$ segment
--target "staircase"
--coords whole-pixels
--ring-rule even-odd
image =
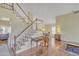
[[[30,36],[32,36],[37,31],[37,24],[39,23],[37,22],[38,21],[38,19],[35,18],[35,19],[33,17],[29,16],[30,15],[25,13],[25,12],[19,4],[16,3],[16,4],[13,4],[13,3],[2,3],[0,5],[0,7],[10,11],[9,10],[13,12],[13,14],[15,14],[16,17],[23,21],[24,24],[25,24],[25,28],[20,32],[17,35],[14,35],[14,38],[12,40],[14,40],[14,44],[11,46],[11,42],[9,46],[10,48],[9,50],[10,50],[10,53],[11,55],[16,55],[18,53],[22,52],[23,51],[31,48],[31,45],[30,44],[31,44],[31,37]],[[40,20],[39,20],[40,21]],[[12,36],[13,36],[13,35]],[[34,44],[33,44],[34,45]],[[11,46],[11,47],[10,46]],[[13,47],[12,47],[13,46]]]
[[[32,36],[36,30],[34,30],[33,31],[32,26],[31,24],[29,28],[24,30],[24,32],[22,32],[20,36],[15,38],[16,40],[16,53],[18,53],[24,50],[31,48],[30,43],[31,45],[31,37],[29,36]]]

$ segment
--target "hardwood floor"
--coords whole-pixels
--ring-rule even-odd
[[[61,41],[56,41],[56,48],[50,50],[52,51],[48,52],[50,51],[46,48],[44,48],[42,52],[43,52],[42,54],[40,49],[38,49],[34,48],[36,47],[32,48],[32,51],[31,49],[27,50],[24,51],[16,55],[19,56],[36,56],[36,52],[37,51],[39,50],[39,52],[37,52],[38,53],[37,56],[73,56],[71,54],[66,51],[60,48],[62,47]]]
[[[63,49],[62,50],[62,45],[61,41],[56,40],[55,42],[56,48],[53,48],[49,54],[47,55],[52,56],[72,56],[72,54],[71,54],[67,51]]]

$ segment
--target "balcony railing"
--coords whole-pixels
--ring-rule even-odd
[[[10,10],[13,10],[13,4],[4,3],[0,3],[0,7]]]

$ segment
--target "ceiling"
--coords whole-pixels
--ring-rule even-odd
[[[56,16],[61,15],[72,12],[72,11],[79,10],[79,4],[75,3],[74,4],[72,3],[23,3],[25,4],[20,4],[20,5],[24,10],[27,14],[27,10],[28,11],[32,12],[32,14],[40,19],[44,20],[46,24],[47,23],[52,23],[50,24],[57,22],[55,20]]]

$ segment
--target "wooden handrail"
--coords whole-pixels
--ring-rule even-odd
[[[5,3],[1,3],[8,6],[12,8],[11,9],[3,6],[0,6],[0,7],[5,8],[9,10],[13,10],[14,12],[14,8],[13,4],[14,6],[13,2],[12,5],[7,4]],[[19,7],[21,6],[17,3],[16,4],[24,14],[27,18],[28,16],[28,21],[29,19],[32,23],[32,21],[22,8],[23,7]]]
[[[0,7],[10,10],[12,10],[12,6],[5,3],[1,3],[8,6],[11,8],[8,8],[4,6],[0,6]]]
[[[39,19],[36,18],[32,23],[21,32],[17,35],[15,39],[16,39],[26,30],[36,21]],[[36,30],[38,30],[37,27],[37,23],[36,26]]]
[[[22,11],[27,18],[28,16],[28,18],[32,23],[32,21],[22,8],[20,6],[18,3],[16,3],[17,5]]]
[[[6,3],[2,3],[8,6],[12,7],[13,6]]]
[[[21,32],[17,35],[15,39],[16,39],[26,30],[33,24],[36,20],[34,21],[27,27]]]
[[[26,22],[24,18],[22,18],[22,16],[15,10],[14,10],[17,14],[20,19],[21,19],[25,22]]]
[[[28,17],[28,21],[29,19],[31,22],[31,24],[27,27],[19,34],[16,36],[16,39],[27,29],[36,21],[38,20],[41,21],[43,20],[36,19],[35,21],[32,21],[29,17],[25,12],[20,6],[17,2],[16,4],[18,7],[19,7],[26,17]],[[14,4],[12,4],[12,6],[5,3],[2,3],[11,7],[12,7],[12,10],[17,12],[18,11],[14,10],[14,5],[13,7]],[[21,16],[18,12],[19,16],[20,18]],[[3,7],[7,9],[9,8]],[[36,26],[37,28],[37,23]],[[21,19],[22,19],[22,18],[21,17]]]

